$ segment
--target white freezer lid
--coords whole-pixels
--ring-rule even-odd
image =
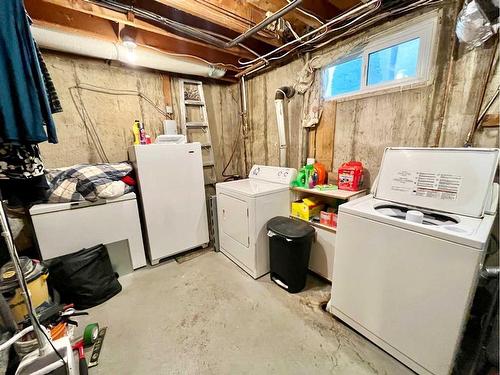
[[[498,164],[500,149],[462,148],[386,148],[381,165],[375,190],[375,198],[417,207],[475,217],[481,217],[484,213],[488,197],[493,185],[493,181]]]
[[[31,207],[29,211],[32,216],[47,213],[67,210],[87,207],[96,206],[104,204],[110,204],[123,201],[129,200],[136,199],[136,195],[134,192],[130,192],[114,199],[105,199],[99,200],[95,202],[85,201],[72,202],[62,203],[49,203],[37,204]]]
[[[241,180],[227,182],[217,183],[216,188],[220,191],[226,190],[235,193],[250,197],[255,197],[269,194],[277,192],[290,190],[289,189],[288,185],[285,185],[263,181],[251,179],[245,179]]]

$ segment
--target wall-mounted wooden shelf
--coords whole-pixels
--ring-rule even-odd
[[[297,187],[292,187],[291,190],[299,192],[304,192],[310,194],[315,195],[344,200],[348,200],[365,195],[366,193],[366,189],[361,190],[357,191],[337,190],[326,190],[312,189]]]
[[[306,222],[314,227],[326,230],[331,232],[336,233],[336,229],[335,227],[331,227],[317,222],[308,221],[292,215],[290,215],[290,218],[297,220],[301,220]]]

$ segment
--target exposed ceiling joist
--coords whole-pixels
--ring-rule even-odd
[[[292,28],[292,32],[278,30],[276,33],[265,28],[242,42],[245,46],[226,48],[214,38],[218,38],[222,41],[230,40],[247,31],[266,18],[266,13],[274,13],[288,5],[293,0],[116,0],[112,1],[96,0],[24,0],[27,9],[35,23],[50,28],[64,28],[66,32],[78,34],[87,34],[116,43],[120,41],[122,33],[131,33],[138,44],[159,50],[166,53],[191,56],[215,65],[222,64],[228,71],[226,80],[234,80],[243,72],[256,67],[244,67],[240,59],[253,60],[256,54],[269,54],[277,46],[281,46],[284,40],[291,40],[295,34],[302,35],[358,4],[361,0],[302,0],[300,5],[283,16]],[[189,27],[194,28],[211,36],[213,40],[205,38],[198,32],[192,32]]]
[[[238,0],[153,0],[156,2],[192,15],[233,31],[239,33],[243,33],[262,20],[266,18],[266,12],[260,9],[256,9],[248,6],[246,1]],[[273,46],[278,46],[282,43],[271,33],[263,30],[252,37]]]
[[[305,14],[296,8],[283,17],[283,18],[291,23],[297,32],[302,33],[307,26],[309,27],[316,28],[322,24],[312,17]],[[304,3],[299,6],[305,9],[307,5],[307,10],[314,8],[313,13],[320,15],[319,18],[328,18],[328,16],[337,14],[339,10],[327,2],[326,4],[322,1],[312,0],[302,2]],[[248,3],[254,7],[261,10],[274,12],[280,9],[288,3],[286,0],[248,0]],[[312,8],[307,4],[314,4]]]
[[[247,0],[248,4],[252,8],[257,9],[261,11],[266,11],[275,12],[287,4],[287,0]],[[300,14],[293,10],[284,17],[283,18],[293,23],[294,27],[300,31],[308,24],[302,20]],[[318,26],[317,22],[315,25]]]
[[[94,29],[92,25],[92,18],[98,18],[124,25],[132,26],[141,31],[153,34],[157,34],[165,39],[161,46],[155,45],[155,47],[163,49],[170,52],[185,53],[191,53],[196,56],[201,57],[206,57],[207,53],[222,60],[213,62],[235,63],[238,57],[253,57],[249,52],[239,47],[224,49],[191,39],[183,37],[167,31],[161,28],[123,13],[101,7],[83,0],[25,0],[25,4],[29,14],[36,20],[44,21],[48,23],[52,22],[61,26],[74,27],[76,32],[80,32],[81,29],[85,29],[85,22],[88,22],[90,31]],[[87,21],[82,21],[75,25],[75,21],[82,19],[75,14],[81,13],[91,17],[86,17]],[[177,49],[173,49],[174,46],[180,46],[183,51]],[[62,17],[56,17],[59,11]]]
[[[351,8],[355,6],[361,2],[358,0],[328,0],[329,4],[330,3],[337,8],[343,11]]]

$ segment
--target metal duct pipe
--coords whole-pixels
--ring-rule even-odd
[[[344,20],[372,6],[377,4],[380,0],[368,0],[367,2],[359,6],[339,15],[339,16],[333,18],[326,23],[315,29],[287,43],[286,43],[267,53],[250,61],[245,62],[240,65],[251,65],[265,59],[274,54],[290,46],[300,42],[305,39],[316,34],[320,31],[326,29],[332,25],[336,23]]]
[[[281,167],[286,167],[288,163],[287,162],[287,143],[286,136],[285,117],[284,113],[285,109],[284,105],[285,99],[289,99],[294,96],[295,92],[294,87],[281,87],[276,90],[275,97],[275,105],[276,111],[278,132],[279,142],[279,163]]]
[[[302,0],[295,0],[282,8],[270,16],[266,18],[259,23],[254,26],[250,29],[226,44],[228,48],[235,46],[239,43],[256,33],[294,9],[302,3]]]
[[[116,10],[124,12],[130,12],[139,17],[141,17],[161,23],[176,30],[192,37],[214,45],[220,48],[232,48],[259,31],[297,7],[302,3],[302,0],[296,0],[293,2],[288,4],[270,16],[266,18],[245,32],[230,41],[226,42],[201,30],[164,17],[152,12],[132,6],[123,4],[113,0],[102,0],[98,2],[92,1],[101,6],[106,5]]]
[[[131,58],[130,53],[122,44],[104,40],[56,30],[48,29],[37,26],[32,26],[31,30],[34,38],[40,47],[52,50],[97,58],[109,60],[115,60],[130,65],[134,65],[164,71],[208,77],[221,77],[225,74],[225,70],[204,62],[198,59],[167,54],[144,47],[136,47],[133,60]]]

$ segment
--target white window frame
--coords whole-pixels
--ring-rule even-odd
[[[393,88],[411,88],[416,85],[420,85],[428,83],[433,79],[437,37],[437,28],[439,16],[438,11],[434,11],[416,18],[409,23],[397,26],[375,36],[361,51],[341,57],[325,67],[321,79],[326,80],[327,74],[327,70],[331,67],[356,58],[362,57],[361,85],[360,90],[327,97],[326,94],[327,89],[325,80],[323,90],[324,100],[336,100]],[[411,77],[383,82],[377,84],[367,85],[368,71],[368,60],[370,54],[417,38],[420,38],[419,45],[419,54],[417,64],[417,73],[415,77]]]

